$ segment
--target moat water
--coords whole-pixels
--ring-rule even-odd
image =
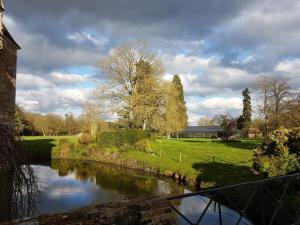
[[[162,197],[182,194],[191,192],[192,190],[169,179],[164,179],[153,176],[146,175],[135,171],[96,162],[87,162],[67,160],[52,160],[51,162],[41,163],[32,163],[32,167],[36,174],[39,180],[40,188],[39,198],[33,216],[44,214],[61,213],[70,210],[97,204],[102,204],[110,202],[119,201],[125,198],[130,198],[140,196],[158,196]],[[187,198],[174,202],[179,211],[188,217],[191,221],[196,222],[204,209],[209,199],[205,197],[196,196]],[[239,217],[238,213],[222,205],[222,210],[223,224],[228,225],[235,224]],[[219,218],[218,211],[212,205],[205,215],[201,224],[215,225],[219,224]],[[249,225],[252,223],[243,218],[240,224]],[[177,224],[187,224],[183,219],[177,218]]]

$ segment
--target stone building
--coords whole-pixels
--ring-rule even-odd
[[[0,0],[0,141],[0,145],[3,145],[3,138],[6,139],[5,136],[9,133],[13,134],[14,122],[15,104],[16,82],[16,72],[17,56],[17,52],[20,48],[20,47],[13,38],[3,23],[3,17],[4,7],[3,0]]]
[[[12,214],[13,196],[8,194],[14,188],[13,175],[15,171],[11,165],[16,157],[12,157],[16,153],[14,145],[14,127],[16,80],[16,74],[17,52],[20,48],[19,46],[10,34],[3,23],[3,17],[4,7],[3,0],[0,0],[0,185],[1,189],[0,194],[0,221],[7,219],[6,216]]]

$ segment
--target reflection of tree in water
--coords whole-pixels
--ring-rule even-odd
[[[30,166],[25,164],[24,161],[16,149],[14,137],[14,131],[8,126],[4,125],[0,125],[1,132],[0,149],[0,185],[1,189],[0,194],[0,222],[19,218],[29,216],[34,212],[38,195],[38,182],[36,177],[33,171]]]
[[[123,195],[130,196],[153,195],[155,191],[159,189],[159,184],[156,178],[137,174],[137,172],[114,166],[110,166],[100,163],[84,162],[69,160],[52,160],[51,164],[53,169],[57,169],[59,175],[66,175],[70,173],[74,172],[76,179],[82,181],[93,181],[103,189],[110,190],[108,191],[114,190]],[[177,185],[170,185],[170,194],[175,193],[177,194],[179,190],[177,190]]]

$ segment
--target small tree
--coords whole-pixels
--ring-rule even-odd
[[[69,114],[65,114],[65,129],[68,135],[73,135],[75,134],[77,130],[76,128],[77,128],[75,119],[74,118],[73,113],[67,113]]]
[[[22,135],[24,134],[25,126],[26,128],[26,123],[25,121],[23,109],[17,105],[16,104],[15,113],[15,131],[17,135]]]
[[[221,114],[216,117],[216,120],[218,124],[223,130],[224,139],[227,140],[228,140],[235,134],[236,130],[236,119],[231,116],[227,114]]]

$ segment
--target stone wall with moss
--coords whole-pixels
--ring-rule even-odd
[[[5,47],[0,50],[0,124],[3,124],[8,125],[13,127],[14,125],[15,100],[16,86],[16,70],[17,56],[8,48]]]

